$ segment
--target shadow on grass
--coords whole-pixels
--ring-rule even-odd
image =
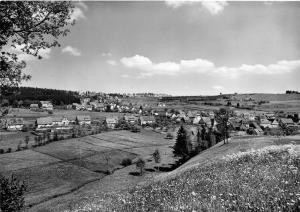
[[[155,172],[155,170],[150,168],[146,168],[148,169],[145,169],[145,171],[150,172]]]
[[[139,172],[129,172],[130,175],[137,176],[141,176]]]

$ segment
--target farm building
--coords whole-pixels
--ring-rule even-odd
[[[82,125],[86,125],[84,124],[90,125],[91,123],[91,117],[88,115],[78,115],[77,117],[76,115],[76,120],[77,124]]]
[[[39,109],[39,105],[37,104],[30,104],[30,110],[35,111]]]
[[[45,110],[53,110],[53,106],[51,102],[49,101],[40,101],[41,105],[41,108]]]
[[[287,127],[295,125],[294,124],[293,120],[290,118],[280,118],[279,121],[279,125],[283,127]]]
[[[106,123],[108,128],[113,129],[115,128],[116,124],[117,124],[119,119],[117,118],[119,117],[109,117],[107,118],[106,119]]]
[[[155,119],[154,116],[141,116],[140,119],[140,123],[142,126],[145,125],[150,124],[150,125],[154,123],[155,123]]]
[[[61,126],[65,126],[69,125],[69,121],[67,117],[62,117],[62,116],[60,117],[54,117],[52,118],[53,124],[54,125]]]
[[[6,129],[9,130],[13,131],[18,130],[22,130],[24,125],[24,121],[23,118],[10,118],[12,119],[8,119],[6,122]]]
[[[268,128],[266,127],[271,128],[272,126],[271,127],[272,123],[272,122],[267,119],[261,119],[260,122],[260,126],[264,128]]]
[[[134,124],[134,123],[138,122],[138,117],[133,115],[124,115],[124,118],[126,122]]]
[[[36,125],[37,129],[48,128],[52,127],[53,126],[53,122],[51,117],[40,117],[42,118],[38,118],[36,121]]]

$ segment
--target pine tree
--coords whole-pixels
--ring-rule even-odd
[[[183,126],[181,126],[178,131],[177,134],[176,142],[173,148],[173,152],[175,156],[183,157],[187,157],[189,153],[188,151],[187,142],[187,134]]]

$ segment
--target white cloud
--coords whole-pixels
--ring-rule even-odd
[[[83,12],[79,7],[75,7],[73,10],[73,11],[70,17],[71,17],[71,21],[82,19],[86,19],[86,17]]]
[[[172,7],[170,8],[176,9],[182,6],[186,5],[190,5],[194,6],[196,5],[207,10],[207,11],[213,15],[215,15],[223,11],[224,7],[228,5],[229,4],[225,1],[220,1],[204,0],[206,1],[200,0],[185,0],[181,1],[175,0],[166,0],[165,2],[167,6]]]
[[[212,87],[213,89],[218,90],[223,90],[223,87],[218,85],[216,85]]]
[[[114,60],[108,60],[106,61],[109,65],[116,66],[117,64],[118,63]]]
[[[223,11],[224,7],[228,5],[229,4],[225,1],[202,1],[201,3],[204,8],[208,10],[211,14],[215,15],[222,11]]]
[[[103,52],[101,55],[104,57],[111,57],[112,55],[112,53],[108,52]]]
[[[19,60],[30,61],[39,60],[37,59],[39,58],[34,56],[23,52],[22,49],[25,46],[23,45],[16,45],[14,49],[12,46],[11,51],[17,54]],[[38,52],[38,56],[39,54],[42,58],[43,59],[49,59],[50,57],[51,50],[50,48],[46,48],[44,49],[40,49]]]
[[[74,47],[70,46],[66,46],[66,47],[62,49],[63,54],[64,53],[67,53],[73,56],[81,56],[81,54],[80,50]]]
[[[248,74],[265,75],[282,74],[289,73],[299,68],[300,70],[300,60],[289,61],[283,60],[273,64],[267,65],[257,64],[251,65],[243,64],[238,67],[229,67],[225,66],[217,67],[213,62],[203,59],[198,58],[191,60],[182,60],[178,63],[170,61],[163,62],[157,63],[152,62],[149,58],[140,55],[136,55],[132,57],[125,57],[120,60],[121,64],[127,68],[140,70],[140,74],[139,77],[144,77],[156,75],[166,75],[179,76],[177,75],[192,73],[216,75],[229,78],[236,78],[242,75]]]

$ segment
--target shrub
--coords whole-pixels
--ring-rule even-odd
[[[13,174],[10,178],[5,178],[4,176],[0,176],[0,207],[1,211],[6,212],[21,211],[24,207],[25,203],[24,198],[24,192],[25,192],[27,188],[24,182],[20,182]]]
[[[121,161],[121,165],[124,166],[128,166],[132,164],[132,160],[129,158],[125,158]]]
[[[136,163],[136,168],[140,170],[140,175],[143,175],[145,166],[145,161],[141,158],[140,157]]]
[[[156,149],[154,153],[152,155],[154,159],[154,160],[156,163],[160,163],[161,159],[160,153],[158,149]]]
[[[4,150],[2,149],[0,149],[0,154],[3,154],[4,152]]]
[[[13,150],[11,148],[8,148],[7,153],[9,153]]]

